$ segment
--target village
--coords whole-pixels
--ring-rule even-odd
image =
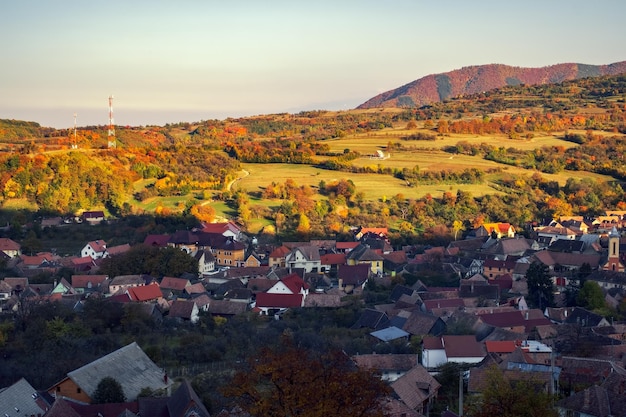
[[[146,237],[143,245],[153,248],[177,248],[196,260],[198,273],[158,277],[139,275],[108,276],[98,271],[102,260],[122,255],[131,249],[130,244],[111,246],[95,235],[75,257],[60,257],[51,252],[23,255],[19,242],[0,237],[0,256],[20,275],[0,280],[0,318],[14,317],[25,302],[60,302],[78,311],[88,298],[96,298],[122,305],[139,305],[152,317],[194,324],[204,315],[228,320],[245,314],[281,321],[292,311],[302,309],[336,309],[363,295],[369,285],[389,289],[389,297],[384,302],[366,303],[351,329],[365,329],[377,343],[417,344],[417,354],[360,352],[351,356],[357,367],[376,370],[391,389],[386,416],[428,416],[442,385],[434,378],[443,365],[454,363],[468,369],[463,374],[465,396],[483,392],[488,369],[496,365],[509,381],[535,381],[543,392],[561,396],[554,406],[564,415],[602,416],[602,410],[610,409],[613,416],[626,413],[626,324],[577,305],[568,305],[567,294],[573,288],[580,288],[582,281],[595,283],[602,291],[606,308],[618,311],[624,302],[626,243],[621,237],[626,223],[626,212],[611,211],[592,219],[571,215],[518,230],[508,223],[485,223],[445,246],[392,248],[384,227],[353,227],[353,241],[317,240],[261,245],[232,221],[202,224],[199,228]],[[0,411],[7,416],[29,415],[54,416],[120,415],[125,409],[142,416],[153,403],[139,394],[142,388],[167,391],[169,395],[158,400],[162,411],[178,403],[178,415],[209,415],[198,396],[186,379],[173,391],[174,381],[146,355],[139,345],[132,343],[74,371],[42,392],[23,379],[0,391]],[[127,405],[91,405],[98,381],[105,376],[117,378],[126,393]],[[529,287],[529,269],[546,270],[551,283],[552,303]],[[28,277],[69,267],[75,274],[52,284],[30,283]],[[458,282],[456,286],[426,284],[419,276],[434,269]],[[80,220],[93,225],[106,220],[102,212],[86,212]],[[462,415],[447,409],[445,417]],[[219,416],[235,415],[225,410]],[[139,374],[129,369],[143,369]]]

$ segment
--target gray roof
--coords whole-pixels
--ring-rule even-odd
[[[144,352],[137,343],[134,342],[67,374],[67,376],[89,396],[93,397],[98,384],[104,377],[111,377],[117,380],[122,386],[127,401],[134,401],[142,389],[148,387],[154,390],[168,388],[164,378],[164,371],[155,364]]]
[[[6,416],[41,415],[47,410],[48,406],[39,396],[36,391],[26,380],[22,378],[12,385],[6,388],[0,389],[0,416]]]
[[[405,337],[409,337],[410,335],[409,333],[403,330],[393,326],[387,328],[375,331],[369,334],[385,342]]]

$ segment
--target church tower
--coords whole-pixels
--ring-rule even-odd
[[[614,226],[608,236],[609,238],[608,257],[607,262],[603,265],[602,270],[609,271],[624,272],[625,268],[620,259],[620,235],[616,228]]]

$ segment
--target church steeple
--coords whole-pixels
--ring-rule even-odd
[[[620,261],[620,234],[614,226],[608,236],[609,240],[608,251],[608,258],[605,264],[602,269],[608,271],[625,272],[625,267]]]

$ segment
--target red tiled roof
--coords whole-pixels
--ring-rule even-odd
[[[104,252],[106,249],[106,242],[102,240],[95,240],[97,241],[92,241],[88,242],[88,245],[97,253]]]
[[[75,288],[87,288],[90,282],[93,288],[98,286],[107,279],[107,275],[71,275],[71,285]]]
[[[16,242],[8,238],[0,238],[0,251],[4,251],[8,250],[11,251],[20,250],[21,246]]]
[[[180,278],[170,277],[163,277],[163,278],[160,284],[160,288],[169,289],[181,291],[185,289],[190,284],[189,280]]]
[[[193,312],[193,307],[195,302],[191,300],[174,300],[170,307],[169,314],[170,317],[177,317],[181,318],[190,319]]]
[[[359,242],[337,242],[336,245],[336,249],[341,250],[349,249],[353,249],[359,245],[361,243]]]
[[[104,212],[102,211],[85,211],[82,216],[86,219],[91,219],[104,218]]]
[[[321,264],[324,265],[342,265],[346,263],[346,255],[342,253],[338,254],[330,253],[329,254],[325,254],[320,256]]]
[[[161,247],[166,247],[169,241],[170,237],[169,235],[149,235],[143,240],[145,245]]]
[[[219,233],[221,234],[227,231],[230,231],[234,233],[239,233],[240,229],[237,225],[229,221],[230,222],[214,223],[205,223],[200,231],[207,233]]]
[[[31,256],[25,255],[21,255],[20,258],[25,265],[33,266],[37,266],[41,265],[45,261],[50,262],[54,260],[59,257],[49,253],[41,253]]]
[[[424,300],[423,302],[427,311],[430,311],[435,308],[456,308],[465,306],[463,299],[459,298],[452,298],[450,299],[440,299]]]
[[[130,297],[133,301],[145,301],[157,299],[162,297],[163,295],[158,285],[153,283],[153,284],[142,286],[136,287],[132,287],[128,289],[128,293]]]
[[[129,251],[131,247],[130,248],[130,244],[126,243],[128,244],[119,245],[107,248],[107,251],[110,256],[119,255],[117,254],[122,254]]]
[[[287,254],[288,254],[292,251],[289,248],[283,245],[275,249],[270,253],[269,257],[272,258],[285,258]]]
[[[485,357],[485,351],[483,347],[476,339],[474,335],[446,335],[442,336],[447,358],[462,357]]]
[[[72,264],[76,266],[85,265],[90,265],[94,263],[94,259],[88,256],[86,257],[78,257],[72,258]]]
[[[444,348],[441,337],[424,336],[422,340],[423,345],[424,349],[433,350],[443,349]]]
[[[259,293],[256,297],[256,307],[277,308],[287,308],[302,307],[303,294],[279,294],[263,293]]]
[[[199,282],[186,287],[185,287],[184,291],[190,294],[197,294],[206,292],[206,288],[204,286],[201,282]]]
[[[488,340],[490,341],[485,341],[485,345],[488,353],[511,353],[516,349],[516,345],[514,341],[492,341]]]
[[[299,275],[295,273],[293,273],[281,279],[283,283],[291,292],[295,294],[299,293],[303,289],[309,289],[309,285],[305,283]]]

